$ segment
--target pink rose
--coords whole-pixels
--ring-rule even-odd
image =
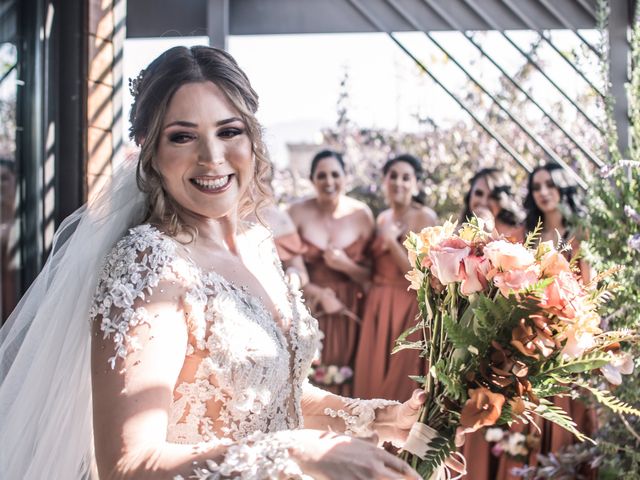
[[[559,273],[551,284],[546,287],[543,298],[540,304],[544,308],[552,311],[562,317],[572,319],[576,317],[576,310],[581,303],[582,287],[578,281],[572,273],[563,271]]]
[[[487,280],[487,276],[489,269],[489,261],[482,257],[471,255],[463,259],[463,269],[462,273],[463,279],[461,286],[461,294],[469,296],[467,295],[485,290],[488,284]]]
[[[440,281],[443,285],[461,281],[463,278],[461,274],[461,265],[464,258],[468,256],[471,250],[469,246],[464,241],[459,238],[453,237],[445,240],[439,244],[431,247],[429,257],[432,263],[431,271]]]
[[[497,273],[493,278],[494,285],[499,288],[500,292],[507,298],[511,292],[517,293],[536,283],[538,280],[538,270],[537,266],[523,270],[510,270]]]
[[[503,271],[520,270],[525,270],[535,262],[535,258],[532,252],[519,243],[513,243],[503,240],[499,240],[488,243],[484,248],[484,254],[491,262],[494,267]]]

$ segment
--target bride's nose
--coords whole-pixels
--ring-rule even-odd
[[[225,149],[217,137],[212,138],[210,137],[206,137],[202,141],[198,150],[198,164],[204,164],[209,163],[216,164],[221,164],[225,162]]]

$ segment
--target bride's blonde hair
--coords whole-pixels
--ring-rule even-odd
[[[129,84],[134,100],[130,115],[130,136],[141,148],[137,169],[137,182],[140,189],[147,196],[147,211],[145,221],[152,217],[160,219],[167,227],[171,236],[183,231],[194,233],[194,229],[182,220],[183,209],[165,190],[162,177],[155,165],[154,158],[160,138],[164,118],[173,94],[183,85],[189,83],[211,81],[217,85],[240,115],[246,127],[247,135],[251,141],[254,160],[253,180],[240,201],[238,211],[241,218],[255,212],[272,197],[267,185],[271,165],[262,136],[262,128],[255,116],[258,106],[258,96],[251,86],[249,80],[230,54],[222,50],[205,46],[175,47],[166,51],[158,57]]]

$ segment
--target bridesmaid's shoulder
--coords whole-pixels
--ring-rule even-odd
[[[414,204],[413,208],[410,211],[408,220],[409,226],[413,229],[419,229],[434,226],[438,224],[439,222],[437,215],[431,208],[422,205]]]

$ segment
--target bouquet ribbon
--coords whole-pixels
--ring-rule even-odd
[[[417,421],[412,427],[405,443],[403,449],[419,457],[424,460],[430,449],[429,445],[432,440],[438,436],[438,432],[434,429],[425,424]],[[466,474],[466,460],[458,451],[451,456],[459,458],[462,468],[462,472],[455,476],[449,467],[444,463],[435,471],[429,480],[457,480]]]

